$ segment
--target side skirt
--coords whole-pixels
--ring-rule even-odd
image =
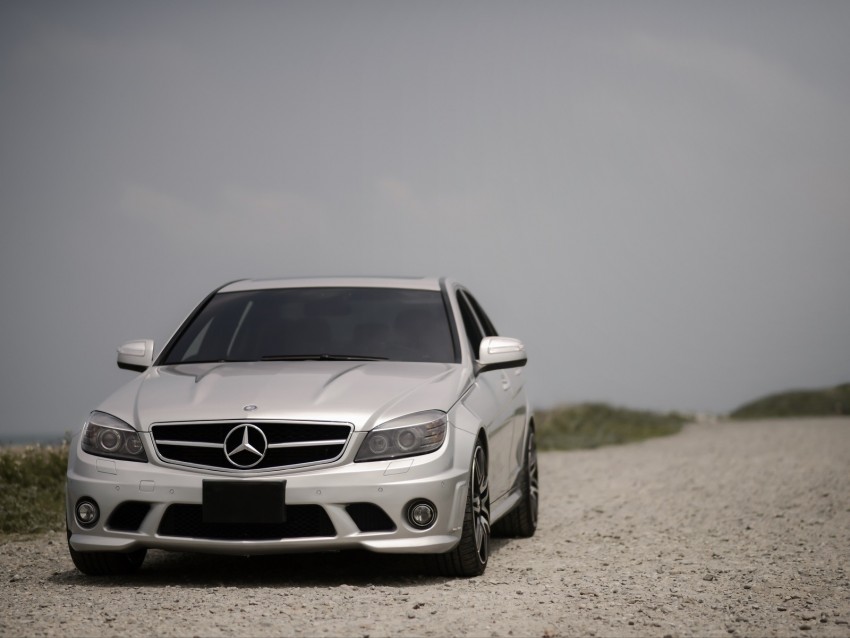
[[[491,504],[491,525],[496,522],[518,505],[521,499],[521,493],[518,487],[515,487],[514,489],[503,496],[496,502]]]

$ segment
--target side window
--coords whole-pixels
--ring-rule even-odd
[[[485,336],[477,318],[463,291],[458,291],[457,295],[457,299],[472,353],[474,358],[478,357],[481,340]]]
[[[484,331],[484,336],[498,336],[498,333],[489,318],[474,297],[466,291],[465,295],[475,312],[479,320]]]

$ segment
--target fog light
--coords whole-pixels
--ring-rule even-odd
[[[430,527],[436,519],[436,508],[432,503],[423,500],[411,503],[407,510],[407,516],[410,523],[415,527],[422,529]]]
[[[75,515],[78,523],[84,527],[91,527],[96,523],[99,517],[99,508],[95,502],[87,499],[81,499],[77,504],[75,510]]]

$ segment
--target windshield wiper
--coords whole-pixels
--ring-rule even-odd
[[[353,355],[319,354],[307,354],[303,355],[268,355],[260,357],[262,361],[376,361],[387,360],[387,357],[380,357]]]

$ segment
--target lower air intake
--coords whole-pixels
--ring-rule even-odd
[[[294,538],[333,537],[337,533],[324,509],[317,505],[287,505],[286,510],[287,521],[283,523],[241,524],[205,523],[202,517],[202,505],[174,504],[167,509],[160,523],[158,534],[164,536],[221,540],[274,540]]]
[[[371,503],[354,503],[346,506],[346,510],[361,532],[387,532],[394,531],[397,527],[383,509],[376,505]]]
[[[127,501],[119,505],[114,509],[107,522],[106,527],[111,530],[117,531],[134,532],[138,531],[142,523],[150,510],[151,506],[149,503],[132,501]]]

